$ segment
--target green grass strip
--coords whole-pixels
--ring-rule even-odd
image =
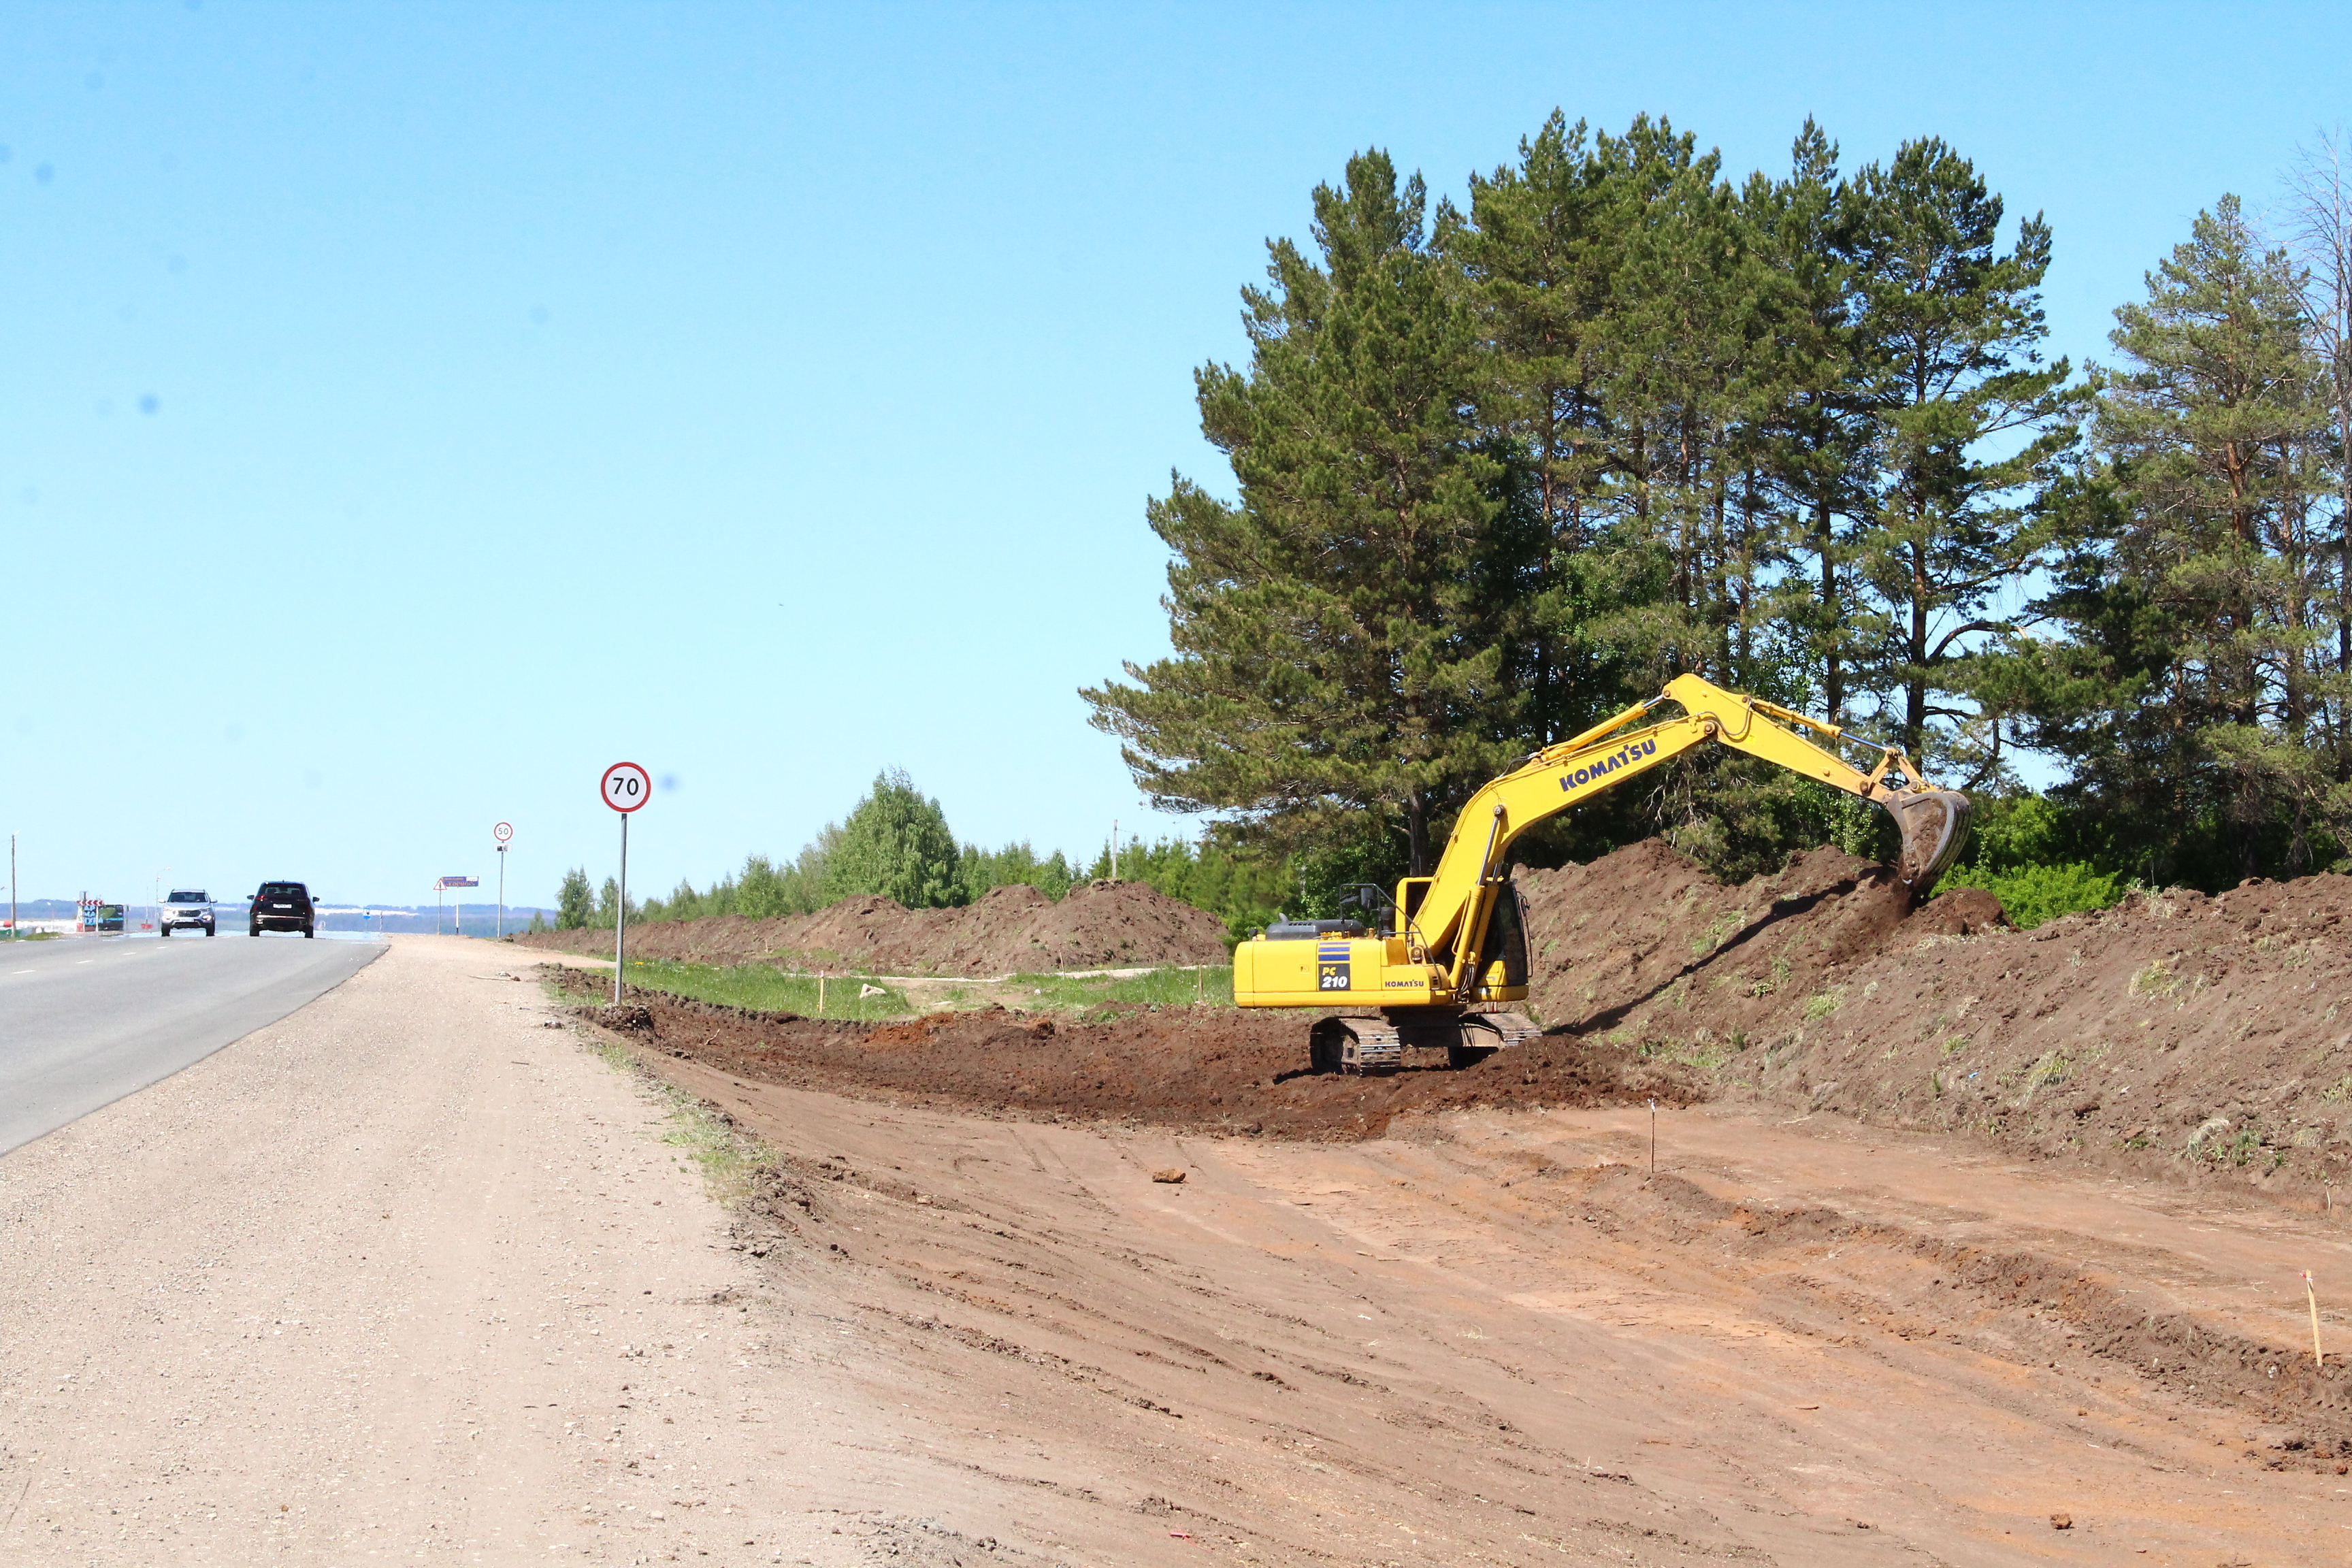
[[[910,1016],[914,1011],[902,991],[884,985],[879,995],[860,996],[860,990],[879,984],[856,975],[826,977],[821,984],[818,977],[787,973],[766,965],[709,966],[667,960],[632,960],[628,963],[628,984],[709,1002],[762,1012],[789,1012],[811,1017],[871,1022]]]

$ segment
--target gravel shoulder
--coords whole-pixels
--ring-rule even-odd
[[[479,942],[398,936],[388,954],[316,1002],[164,1081],[0,1157],[0,1559],[13,1564],[347,1563],[379,1557],[475,1562],[862,1562],[876,1522],[822,1511],[856,1502],[811,1486],[810,1431],[858,1427],[776,1342],[782,1320],[702,1181],[665,1136],[673,1124],[663,1103],[594,1056]]]

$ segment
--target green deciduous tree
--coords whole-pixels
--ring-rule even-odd
[[[602,929],[614,929],[620,920],[620,896],[617,879],[608,877],[605,880],[597,900],[591,923]],[[633,922],[638,920],[642,912],[635,900],[630,900],[626,917]]]
[[[958,873],[959,848],[938,801],[919,795],[904,771],[893,769],[878,774],[869,793],[850,813],[824,857],[824,877],[827,902],[848,897],[880,895],[910,908],[946,906],[963,901]]]
[[[1077,877],[1063,852],[1057,849],[1041,859],[1027,841],[1022,841],[992,852],[971,844],[962,845],[958,857],[959,902],[974,902],[992,888],[1017,884],[1035,887],[1048,898],[1057,900],[1065,896]]]
[[[576,868],[566,871],[560,885],[558,906],[557,928],[562,930],[581,929],[593,924],[595,912],[595,900],[585,868]]]

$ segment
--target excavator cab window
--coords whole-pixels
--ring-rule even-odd
[[[1397,928],[1395,903],[1378,884],[1366,883],[1352,887],[1340,896],[1339,907],[1343,911],[1353,907],[1363,911],[1374,934],[1384,938],[1396,933]]]

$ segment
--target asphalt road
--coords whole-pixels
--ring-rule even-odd
[[[175,936],[168,940],[79,937],[43,942],[0,942],[0,1153],[12,1150],[177,1071],[305,1005],[373,961],[385,950],[381,940],[316,940],[274,935],[255,938],[225,932],[218,937]]]

